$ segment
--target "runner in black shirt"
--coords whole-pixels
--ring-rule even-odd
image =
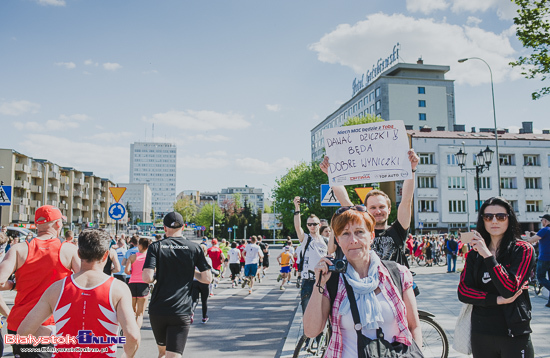
[[[375,237],[372,248],[382,260],[393,260],[402,265],[409,266],[405,255],[405,247],[407,236],[407,231],[410,225],[413,194],[415,184],[414,173],[419,162],[419,158],[416,154],[413,149],[409,149],[408,154],[412,169],[412,178],[403,182],[402,199],[397,212],[397,220],[388,227],[387,221],[391,210],[391,200],[385,193],[379,190],[372,190],[366,196],[364,205],[367,207],[367,211],[374,217],[376,222],[375,229]],[[354,206],[351,201],[344,186],[333,186],[332,189],[336,197],[342,206]],[[323,171],[328,174],[329,159],[326,155],[320,166]],[[329,244],[329,253],[334,252],[335,244],[331,241]]]
[[[183,218],[179,213],[171,212],[164,217],[164,229],[166,234],[165,238],[152,243],[149,247],[143,269],[142,279],[149,284],[155,280],[155,268],[157,281],[154,288],[149,306],[149,314],[151,325],[159,351],[159,356],[164,356],[167,351],[181,357],[185,346],[191,320],[192,308],[191,290],[193,278],[203,283],[210,283],[212,279],[211,268],[207,262],[204,254],[199,245],[186,239],[182,235]],[[195,267],[200,271],[196,272]]]

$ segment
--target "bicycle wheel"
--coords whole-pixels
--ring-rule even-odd
[[[315,338],[309,338],[304,335],[301,336],[296,346],[293,356],[293,358],[306,357],[316,357],[320,358],[324,357],[330,338],[331,331],[326,327],[323,332],[319,337]]]
[[[426,264],[425,258],[424,255],[421,255],[417,257],[416,260],[418,266],[425,266]]]
[[[438,258],[437,265],[440,266],[446,266],[447,264],[446,259],[446,255],[442,254],[440,254]]]
[[[422,348],[425,358],[447,358],[449,351],[449,343],[445,332],[441,326],[435,321],[432,318],[424,316],[419,316],[422,335],[423,346]]]

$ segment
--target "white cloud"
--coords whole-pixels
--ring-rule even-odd
[[[102,177],[108,177],[112,174],[117,177],[127,175],[129,167],[129,146],[111,146],[103,144],[99,145],[94,143],[81,141],[73,141],[66,138],[43,134],[31,134],[26,135],[22,145],[25,149],[25,154],[38,158],[45,158],[44,148],[48,148],[47,155],[47,159],[62,166],[66,166],[73,167],[79,170],[93,171],[95,175]]]
[[[123,138],[127,138],[132,136],[134,134],[131,132],[106,132],[102,133],[99,133],[92,136],[88,139],[106,142],[116,142]]]
[[[110,71],[115,71],[123,67],[120,64],[116,63],[103,63],[103,68]]]
[[[18,101],[4,102],[0,103],[0,114],[5,115],[14,116],[18,116],[27,113],[37,113],[40,108],[40,105],[29,101],[23,100]]]
[[[449,7],[449,5],[446,0],[407,0],[406,3],[407,10],[411,12],[420,12],[424,14],[429,14],[435,11],[444,10]]]
[[[99,65],[98,63],[93,61],[90,59],[84,61],[84,64],[88,66],[93,66],[97,67]]]
[[[72,62],[58,62],[54,63],[54,65],[62,67],[65,67],[67,69],[74,69],[76,66],[76,64]]]
[[[91,119],[90,117],[84,114],[73,114],[73,115],[66,116],[68,115],[60,115],[60,117],[59,118],[63,120],[71,120],[82,121],[86,121]]]
[[[517,6],[510,0],[481,0],[483,1],[475,0],[452,0],[452,5],[451,10],[456,13],[469,12],[473,13],[478,12],[485,12],[491,9],[495,9],[499,18],[504,19],[510,19],[514,17],[517,13]]]
[[[475,27],[479,26],[482,22],[483,21],[479,18],[473,16],[469,16],[467,19],[467,20],[466,24],[469,26]]]
[[[294,160],[293,160],[286,157],[278,159],[272,163],[263,161],[258,159],[250,158],[235,159],[236,168],[248,173],[264,175],[267,174],[273,174],[283,170],[285,170],[296,165],[298,162]]]
[[[366,20],[360,21],[353,25],[345,24],[340,25],[333,31],[325,35],[316,43],[310,45],[310,49],[318,52],[318,59],[323,62],[336,63],[352,68],[357,74],[363,73],[380,59],[389,55],[392,49],[388,44],[401,43],[400,55],[409,62],[421,55],[425,64],[447,64],[452,67],[446,78],[455,79],[457,83],[467,83],[474,85],[490,82],[486,66],[475,61],[458,64],[456,60],[466,57],[481,57],[491,65],[495,82],[499,82],[509,79],[520,78],[519,70],[513,69],[507,64],[514,59],[515,52],[510,43],[510,31],[506,30],[502,33],[498,34],[475,27],[454,25],[429,19],[417,19],[400,14],[389,15],[378,13],[368,16]],[[357,43],[368,43],[370,46],[357,46]],[[389,22],[393,26],[386,26]]]
[[[221,135],[207,135],[199,134],[197,135],[188,137],[187,139],[191,141],[196,141],[215,142],[220,142],[227,141],[231,138]]]
[[[219,129],[243,129],[249,127],[250,123],[244,120],[243,116],[229,112],[230,113],[220,113],[212,111],[196,111],[192,110],[180,111],[175,111],[174,110],[163,113],[154,114],[152,118],[143,118],[143,121],[168,126],[175,129],[190,130],[196,130],[203,131]]]
[[[281,106],[277,104],[269,105],[271,104],[266,104],[266,107],[268,111],[277,112],[279,112],[281,110]]]
[[[222,155],[218,154],[195,155],[187,155],[182,157],[178,157],[177,161],[178,163],[178,167],[181,168],[185,167],[193,170],[202,169],[216,169],[228,167],[230,165],[230,161],[227,160],[227,156],[224,151]]]
[[[45,6],[65,6],[66,4],[67,3],[63,0],[37,0],[38,4]]]

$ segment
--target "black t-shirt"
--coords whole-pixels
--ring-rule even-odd
[[[397,220],[385,230],[375,230],[375,238],[373,242],[372,248],[382,260],[387,260],[394,261],[409,268],[407,260],[404,253],[405,251],[405,245],[407,237],[407,232]]]
[[[156,283],[152,295],[149,307],[149,313],[163,316],[176,315],[190,315],[192,303],[191,292],[192,284],[194,276],[195,266],[201,272],[211,269],[199,244],[190,241],[182,237],[167,237],[151,244],[148,249],[143,269],[156,269]]]

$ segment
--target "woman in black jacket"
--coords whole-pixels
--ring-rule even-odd
[[[473,305],[471,321],[471,344],[474,358],[509,357],[534,357],[534,351],[530,337],[531,304],[526,286],[527,279],[534,266],[533,257],[533,248],[529,243],[519,240],[521,233],[515,212],[509,202],[499,196],[486,201],[480,208],[475,236],[471,243],[472,249],[468,254],[467,260],[461,276],[458,291],[459,300]]]

